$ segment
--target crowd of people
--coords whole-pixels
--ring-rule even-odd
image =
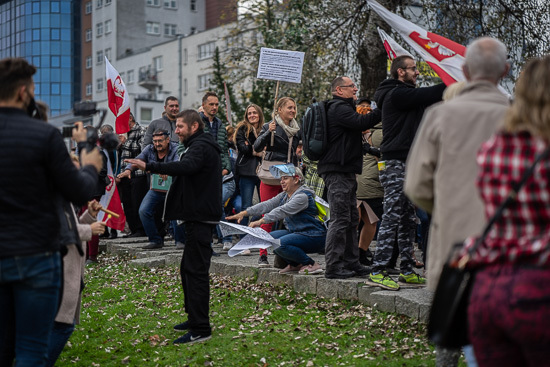
[[[276,266],[281,274],[322,274],[329,279],[365,278],[365,283],[397,292],[402,284],[424,285],[434,291],[452,246],[465,240],[465,250],[474,243],[490,217],[535,158],[548,148],[550,137],[550,99],[550,56],[530,61],[518,81],[513,101],[498,89],[499,81],[509,73],[506,47],[496,39],[484,37],[468,45],[463,69],[466,82],[417,88],[418,67],[412,56],[398,56],[392,61],[389,78],[380,84],[372,99],[357,97],[358,88],[349,76],[335,77],[330,86],[332,97],[326,104],[328,146],[318,161],[312,161],[302,154],[302,132],[295,100],[287,95],[277,100],[269,120],[260,105],[250,104],[236,127],[229,126],[218,116],[219,98],[213,91],[204,94],[200,109],[180,109],[180,100],[171,96],[165,100],[163,116],[144,127],[131,114],[128,133],[118,135],[118,147],[109,150],[90,147],[81,122],[73,130],[73,139],[79,144],[76,154],[70,155],[58,131],[43,121],[45,109],[36,107],[32,76],[37,69],[22,59],[0,60],[0,148],[4,153],[0,163],[0,218],[7,229],[0,232],[0,365],[53,365],[78,321],[84,264],[97,262],[98,235],[116,239],[117,231],[96,220],[98,212],[105,209],[98,203],[110,181],[106,173],[110,163],[127,220],[126,237],[148,237],[144,250],[163,249],[166,235],[171,235],[182,254],[180,271],[187,319],[173,328],[186,333],[173,343],[196,343],[211,338],[209,272],[211,256],[221,256],[212,249],[214,235],[228,252],[239,238],[222,234],[219,221],[233,221],[252,227],[261,227],[281,242],[271,255],[261,249],[258,260],[258,267]],[[549,353],[548,292],[543,285],[548,272],[550,204],[547,181],[550,161],[542,159],[525,186],[472,257],[471,266],[478,269],[469,307],[470,346],[464,349],[469,363],[485,366],[510,365],[544,365]],[[461,351],[437,347],[436,365],[456,365]],[[327,223],[320,214],[318,196],[328,201],[331,216]],[[310,258],[310,253],[325,253],[324,264]],[[415,242],[422,253],[422,262],[415,255]],[[426,263],[424,274],[414,272]]]

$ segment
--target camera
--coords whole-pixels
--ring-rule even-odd
[[[378,158],[382,157],[381,156],[381,153],[379,148],[372,147],[368,142],[363,142],[362,147],[362,149],[363,155],[368,154],[372,155]]]
[[[62,130],[62,134],[63,138],[71,138],[72,136],[73,126],[63,126]]]

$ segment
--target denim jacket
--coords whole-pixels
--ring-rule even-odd
[[[284,219],[284,223],[287,229],[293,233],[297,233],[309,236],[321,236],[326,234],[326,229],[324,225],[318,218],[318,210],[315,201],[315,197],[313,191],[308,187],[303,185],[289,198],[286,192],[283,192],[271,199],[248,208],[246,210],[250,216],[260,215],[265,213],[264,220],[269,223]]]

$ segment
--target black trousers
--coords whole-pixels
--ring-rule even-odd
[[[149,190],[147,176],[143,175],[134,177],[133,175],[131,179],[126,178],[122,179],[117,186],[123,206],[125,214],[131,233],[140,232],[144,232],[144,230],[139,217],[139,208],[144,197]]]
[[[189,327],[190,332],[204,336],[211,335],[211,329],[209,319],[209,301],[210,297],[209,280],[209,270],[211,261],[212,251],[210,244],[212,240],[212,232],[215,226],[213,225],[200,222],[185,222],[184,226],[186,237],[186,242],[184,252],[182,257],[180,271],[184,295],[185,311],[188,315]]]

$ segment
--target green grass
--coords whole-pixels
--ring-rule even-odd
[[[173,325],[185,321],[179,271],[177,267],[135,268],[126,259],[118,257],[105,257],[99,265],[87,268],[81,321],[57,362],[59,366],[301,366],[434,366],[433,347],[429,346],[425,337],[425,325],[403,316],[383,313],[356,302],[322,299],[296,293],[289,288],[218,276],[211,277],[211,322],[213,326],[212,340],[192,345],[173,345],[172,341],[183,334],[172,330]]]

